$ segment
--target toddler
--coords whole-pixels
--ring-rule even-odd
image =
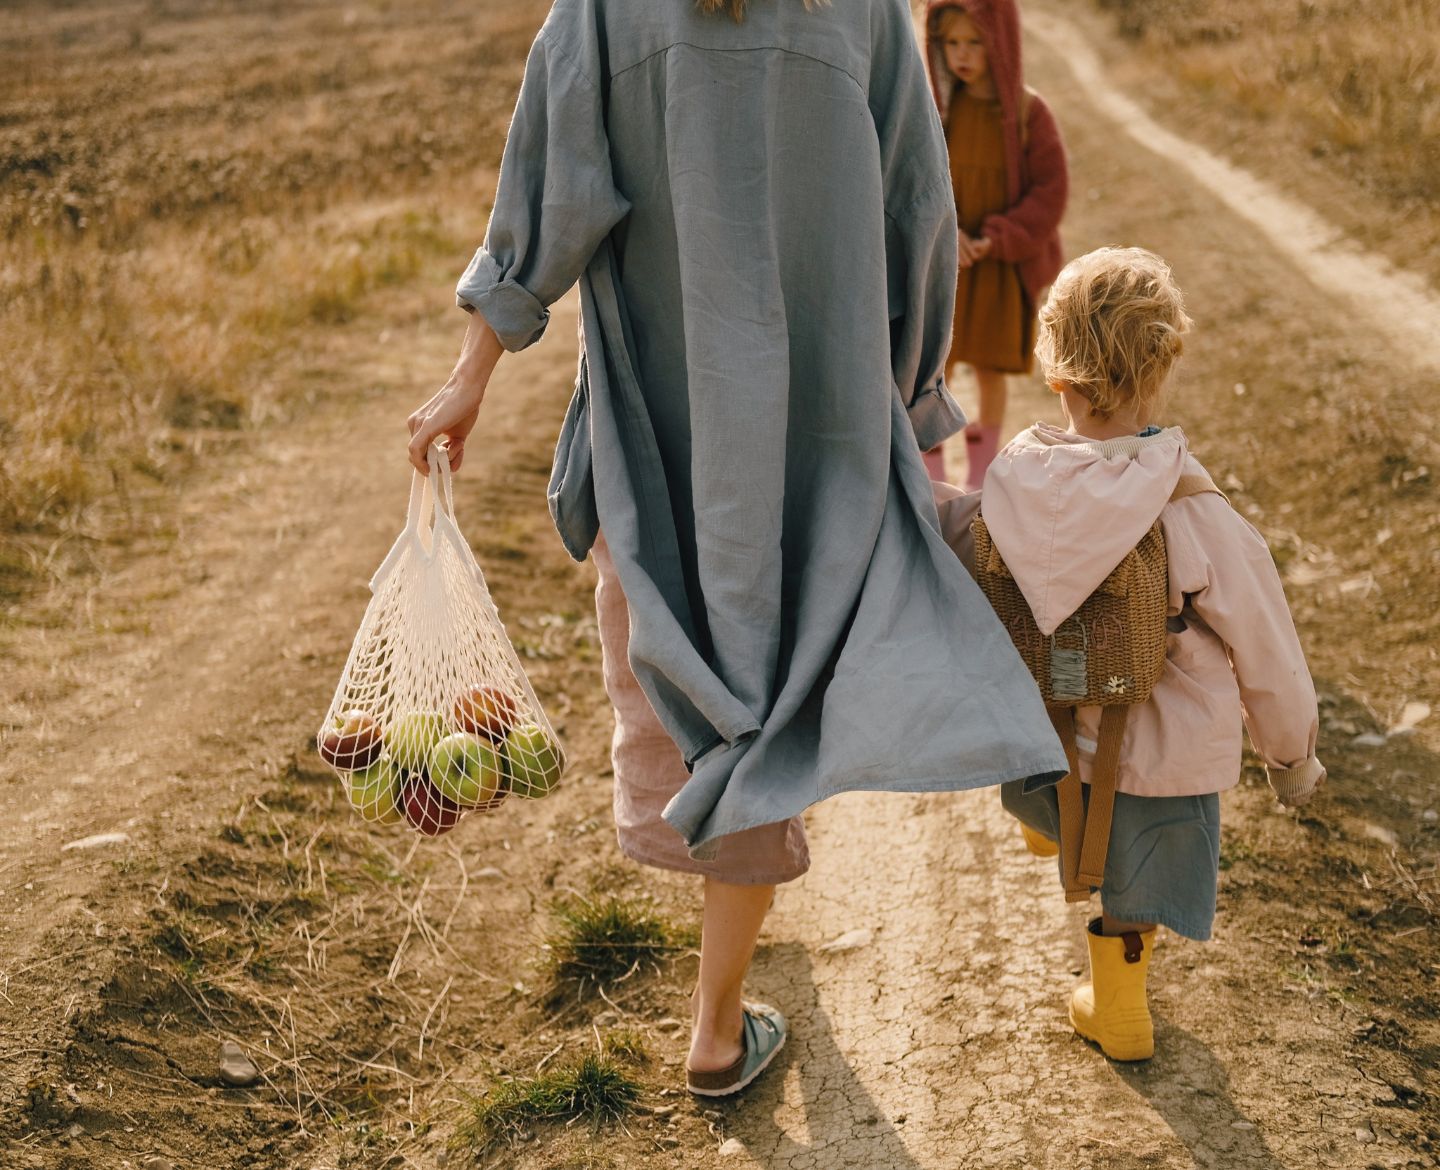
[[[1242,720],[1278,799],[1290,808],[1306,804],[1326,774],[1315,755],[1318,720],[1315,692],[1271,555],[1262,536],[1229,505],[1192,454],[1179,428],[1154,425],[1164,389],[1191,323],[1166,263],[1140,248],[1104,248],[1073,261],[1061,271],[1039,318],[1037,353],[1045,379],[1062,401],[1067,429],[1037,423],[1005,446],[990,469],[979,508],[991,541],[1028,605],[1042,639],[1050,639],[1159,521],[1168,580],[1164,664],[1148,700],[1129,707],[1114,775],[1114,802],[1100,893],[1102,913],[1088,924],[1090,978],[1072,993],[1069,1018],[1077,1031],[1117,1061],[1149,1058],[1155,1046],[1145,987],[1157,923],[1196,941],[1209,939],[1214,918],[1219,854],[1219,793],[1239,782]],[[1027,792],[1022,780],[1002,786],[1003,806],[1021,821],[1034,851],[1051,856],[1064,843],[1063,793],[1053,787]],[[1102,707],[1073,708],[1071,770],[1079,773],[1085,806],[1092,805]],[[1073,901],[1088,896],[1090,884],[1069,875]],[[1072,709],[1051,706],[1059,726]]]

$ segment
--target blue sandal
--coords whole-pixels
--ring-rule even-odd
[[[742,1009],[742,1054],[730,1067],[713,1071],[696,1071],[687,1069],[687,1087],[692,1094],[709,1097],[723,1097],[739,1092],[755,1080],[772,1062],[783,1046],[788,1035],[785,1018],[775,1008],[762,1004],[743,1004]]]

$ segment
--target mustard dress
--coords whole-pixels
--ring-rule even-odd
[[[1016,264],[987,258],[959,271],[950,363],[962,362],[1007,373],[1029,373],[1032,367],[1035,326],[1034,308],[1024,289]],[[1005,151],[999,101],[971,97],[962,87],[957,87],[951,102],[947,130],[947,144],[959,225],[972,238],[979,238],[985,217],[1008,210]]]

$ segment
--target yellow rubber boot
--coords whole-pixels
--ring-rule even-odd
[[[1087,933],[1091,975],[1090,981],[1078,985],[1072,994],[1069,1013],[1073,1027],[1082,1037],[1099,1045],[1106,1056],[1117,1061],[1137,1061],[1152,1058],[1154,1051],[1153,1025],[1146,998],[1146,980],[1155,938],[1154,929],[1141,933],[1130,932],[1116,938],[1101,935],[1101,918],[1091,920]]]
[[[1040,858],[1052,858],[1058,855],[1059,849],[1058,843],[1031,828],[1022,822],[1020,826],[1025,844],[1029,852],[1033,855]]]

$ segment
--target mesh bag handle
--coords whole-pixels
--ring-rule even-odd
[[[370,581],[371,597],[316,740],[319,753],[341,779],[352,806],[368,821],[406,825],[430,837],[447,832],[472,810],[493,810],[510,796],[546,796],[560,780],[565,754],[511,645],[478,563],[456,520],[452,476],[447,453],[433,444],[427,454],[431,474],[413,473],[405,526]]]
[[[420,549],[428,555],[432,553],[435,534],[446,519],[456,538],[460,535],[455,515],[453,495],[453,477],[447,452],[433,443],[426,454],[431,471],[429,476],[413,471],[405,528],[394,546],[371,578],[370,587],[372,595],[406,550],[405,537],[419,542]],[[464,556],[474,563],[473,554],[462,537],[458,543]],[[438,477],[441,484],[440,493],[442,508],[436,509],[436,494],[434,485]]]

